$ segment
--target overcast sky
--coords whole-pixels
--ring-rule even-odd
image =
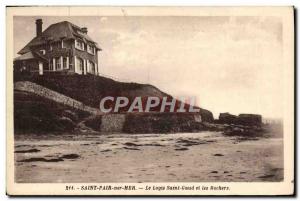
[[[103,50],[99,55],[100,73],[118,78],[124,81],[130,81],[144,83],[149,83],[174,96],[195,96],[199,106],[208,109],[213,112],[216,119],[220,112],[229,112],[234,114],[245,113],[259,113],[266,117],[282,117],[283,86],[282,77],[283,68],[282,63],[282,26],[280,18],[272,17],[109,17],[14,17],[14,48],[15,54],[35,36],[35,19],[43,18],[43,31],[51,24],[66,20],[79,26],[88,28],[88,33],[99,45]]]

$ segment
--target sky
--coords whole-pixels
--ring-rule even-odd
[[[281,18],[273,17],[239,16],[241,17],[222,16],[208,17],[204,16],[190,17],[150,17],[110,16],[88,17],[48,17],[42,16],[30,17],[14,16],[14,52],[16,57],[18,51],[28,43],[35,35],[35,19],[43,18],[43,31],[51,24],[67,20],[79,26],[88,28],[88,35],[96,41],[102,49],[98,56],[100,74],[113,77],[121,81],[135,82],[152,84],[163,91],[176,97],[188,96],[197,98],[197,105],[213,112],[216,119],[220,112],[228,112],[233,114],[248,113],[262,114],[264,117],[281,118],[283,110],[283,84],[282,25]]]

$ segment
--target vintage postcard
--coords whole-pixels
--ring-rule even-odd
[[[7,7],[7,195],[134,195],[294,195],[294,8],[290,7],[56,7]]]

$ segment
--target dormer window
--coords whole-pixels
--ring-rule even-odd
[[[41,51],[40,49],[40,52],[43,56],[44,55],[46,54],[46,50],[42,49]]]
[[[89,45],[87,45],[87,52],[93,55],[95,55],[95,48],[93,46]]]
[[[80,50],[84,51],[84,42],[80,40],[75,40],[75,48]]]

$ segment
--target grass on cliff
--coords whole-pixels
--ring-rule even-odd
[[[71,75],[54,74],[42,75],[44,76],[34,75],[25,77],[23,76],[15,76],[15,81],[30,81],[65,95],[82,102],[87,105],[97,108],[99,107],[99,103],[102,98],[108,96],[116,97],[120,96],[124,96],[129,98],[133,98],[137,96],[163,96],[168,95],[160,91],[153,86],[145,84],[131,83],[118,82],[111,79],[99,76],[89,75],[79,75],[75,74]]]
[[[42,76],[37,75],[25,76],[15,76],[13,81],[30,81],[65,95],[70,97],[76,100],[80,101],[86,105],[96,108],[99,108],[99,104],[101,99],[107,96],[117,97],[121,96],[129,98],[130,101],[127,107],[121,109],[127,112],[130,105],[135,97],[142,97],[144,102],[150,96],[159,97],[168,97],[169,100],[173,97],[161,91],[157,88],[153,86],[148,84],[128,83],[115,81],[111,79],[99,76],[89,75],[82,75],[74,74],[70,75],[56,74],[46,74]],[[203,121],[211,122],[214,120],[211,112],[201,108],[200,113]],[[176,102],[175,110],[180,108],[180,101]],[[155,108],[152,108],[151,111],[160,111],[160,105]],[[104,107],[113,107],[113,105],[107,105]],[[186,104],[185,108],[188,108],[190,105]],[[146,105],[143,102],[143,106]],[[167,106],[167,110],[169,109]]]

